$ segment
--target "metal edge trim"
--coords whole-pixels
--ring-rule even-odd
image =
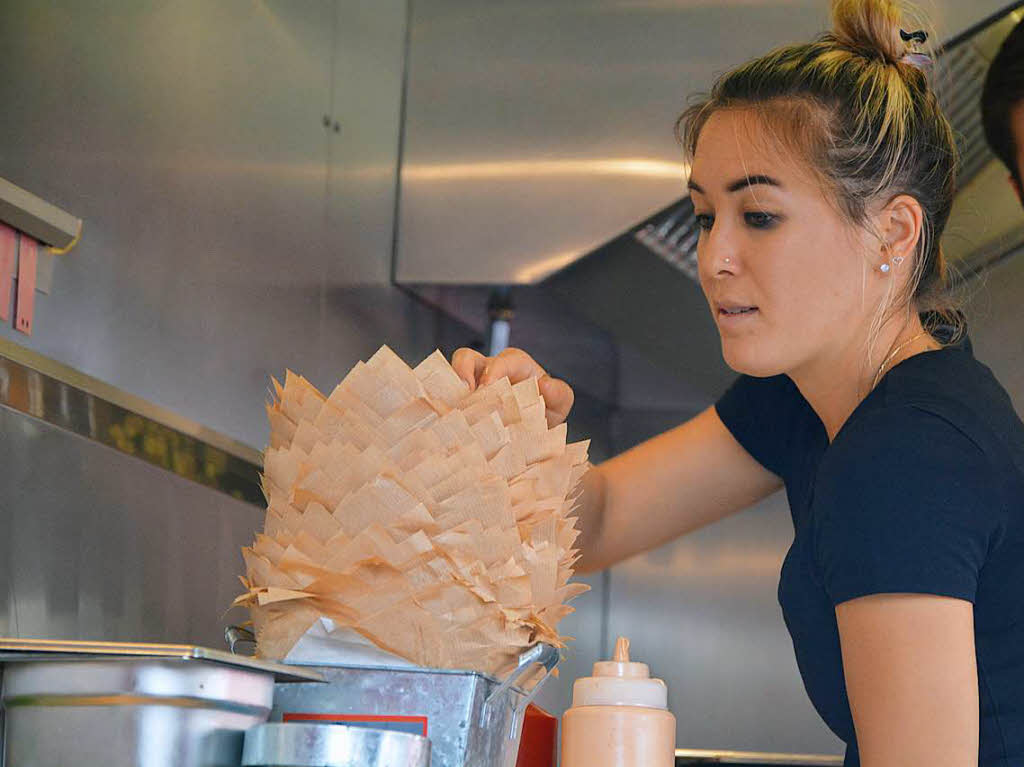
[[[0,405],[119,451],[198,483],[260,507],[265,504],[259,476],[262,458],[258,451],[199,424],[40,355],[0,337]]]
[[[76,640],[59,640],[0,637],[0,651],[26,651],[46,653],[124,655],[147,655],[157,657],[175,657],[190,658],[197,657],[195,651],[202,648],[191,645],[156,643],[131,643]]]
[[[0,338],[0,355],[10,360],[76,389],[194,438],[247,462],[258,466],[262,464],[262,454],[259,450],[176,413],[49,358],[4,338]]]
[[[61,248],[69,246],[81,230],[82,220],[51,203],[1,177],[0,178],[0,208],[7,223],[46,245]]]
[[[235,655],[228,652],[194,645],[41,640],[33,639],[0,638],[0,668],[5,663],[10,663],[88,660],[122,660],[130,658],[147,658],[155,660],[197,660],[249,670],[271,673],[277,682],[325,682],[323,675],[314,670],[251,657]]]
[[[843,765],[843,756],[808,754],[797,754],[719,750],[675,749],[675,757],[706,760],[710,763],[731,764],[798,765],[816,766],[821,765]]]
[[[259,717],[266,716],[269,712],[268,707],[250,705],[219,699],[188,696],[132,695],[125,694],[98,695],[26,694],[3,699],[5,708],[32,707],[117,707],[142,706],[166,706],[191,709],[212,709]]]
[[[243,671],[252,671],[271,674],[275,683],[310,683],[321,684],[327,681],[322,675],[314,671],[294,670],[287,665],[261,661],[254,659],[249,663],[174,655],[111,655],[80,653],[54,653],[42,654],[30,652],[20,653],[8,653],[0,652],[0,672],[5,665],[63,663],[75,663],[88,661],[112,663],[129,662],[133,660],[137,662],[155,662],[185,660],[198,660]]]
[[[331,669],[338,669],[354,671],[375,671],[402,672],[449,675],[458,676],[474,676],[484,681],[497,685],[502,682],[497,677],[478,671],[466,669],[434,668],[418,666],[361,665],[345,664],[328,664],[309,662],[287,664],[291,667],[301,667]],[[521,688],[513,686],[517,691],[522,692]]]

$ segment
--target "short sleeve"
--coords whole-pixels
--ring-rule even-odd
[[[778,476],[785,478],[790,468],[792,455],[809,426],[811,417],[820,430],[820,423],[792,380],[785,375],[760,378],[741,374],[714,404],[720,419],[744,449],[763,466]]]
[[[875,410],[840,432],[823,460],[816,483],[813,502],[815,553],[825,588],[833,605],[861,596],[878,593],[923,593],[975,601],[980,572],[993,542],[1005,522],[1005,508],[997,479],[983,450],[963,432],[942,417],[912,404]]]

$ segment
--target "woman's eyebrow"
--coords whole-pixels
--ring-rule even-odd
[[[770,176],[758,174],[740,179],[729,184],[727,188],[728,192],[732,193],[753,185],[761,184],[778,187],[783,186],[780,182]]]
[[[732,181],[726,188],[728,192],[732,193],[748,187],[760,184],[782,188],[783,185],[775,179],[767,175],[759,174]],[[705,195],[704,188],[691,178],[687,183],[688,189]]]

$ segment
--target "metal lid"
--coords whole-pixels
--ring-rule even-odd
[[[293,723],[259,725],[246,731],[242,763],[243,767],[428,767],[430,756],[430,742],[428,738],[412,734],[343,725]]]

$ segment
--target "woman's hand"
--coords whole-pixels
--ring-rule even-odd
[[[495,357],[486,357],[477,351],[467,348],[460,348],[453,354],[452,365],[457,374],[469,384],[471,392],[478,387],[506,377],[514,384],[532,377],[537,377],[539,390],[545,401],[548,426],[553,427],[565,421],[574,403],[573,389],[564,381],[552,377],[525,351],[515,348],[507,348]]]

